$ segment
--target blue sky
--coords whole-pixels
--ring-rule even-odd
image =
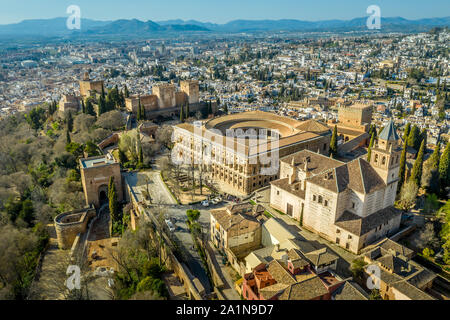
[[[67,16],[66,9],[70,4],[78,5],[81,9],[82,17],[99,20],[129,19],[134,18],[144,20],[193,19],[205,22],[225,23],[231,20],[238,19],[296,19],[303,20],[348,19],[366,16],[366,7],[374,4],[380,6],[382,15],[387,17],[400,16],[410,19],[450,16],[450,0],[444,0],[68,0],[0,0],[0,24],[14,23],[26,19],[35,19]]]

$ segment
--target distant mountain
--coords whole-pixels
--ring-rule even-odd
[[[59,36],[82,35],[146,35],[157,32],[178,32],[201,31],[208,31],[210,30],[202,26],[186,24],[184,23],[179,25],[175,24],[160,25],[150,20],[145,22],[136,19],[128,20],[123,19],[114,21],[98,21],[86,19],[81,20],[81,30],[69,30],[66,25],[67,18],[55,18],[46,20],[25,20],[16,24],[0,25],[0,35],[17,36],[22,35]]]
[[[16,24],[0,25],[0,37],[5,35],[12,36],[26,35],[55,36],[88,35],[99,36],[104,35],[145,36],[157,33],[162,34],[166,32],[225,32],[229,33],[252,32],[288,31],[311,32],[332,32],[365,31],[366,27],[367,17],[348,20],[305,21],[292,19],[274,20],[236,20],[223,24],[218,24],[193,20],[184,21],[180,19],[156,22],[150,21],[145,22],[135,19],[130,20],[98,21],[87,19],[81,19],[81,30],[69,30],[66,26],[66,18],[58,18],[43,20],[26,20]],[[381,32],[417,32],[426,31],[434,27],[450,26],[450,17],[410,20],[399,17],[381,18]]]
[[[0,25],[0,35],[42,35],[51,36],[68,35],[74,32],[73,30],[69,30],[66,25],[67,18],[60,17],[62,18],[45,19],[25,20],[19,23],[4,25]],[[81,29],[89,29],[106,25],[112,22],[110,21],[99,21],[87,19],[81,19]]]
[[[161,25],[175,23],[179,25],[188,24],[196,25],[205,27],[213,31],[224,32],[245,32],[268,31],[350,31],[367,30],[367,17],[363,17],[350,20],[334,20],[312,21],[305,21],[292,19],[272,20],[237,20],[231,21],[225,24],[221,24],[205,23],[193,20],[186,21],[180,20],[173,20],[156,22]],[[379,31],[396,31],[411,32],[427,30],[436,26],[450,26],[450,17],[421,19],[419,20],[409,20],[399,17],[392,17],[390,18],[381,18],[381,23],[382,29]]]

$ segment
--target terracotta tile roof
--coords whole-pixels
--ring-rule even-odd
[[[360,236],[365,234],[382,224],[389,221],[397,216],[398,216],[402,213],[393,207],[389,207],[378,211],[368,216],[363,218],[349,211],[344,211],[344,213],[339,217],[335,223],[335,225],[355,235]]]
[[[261,223],[256,219],[252,216],[248,215],[244,213],[235,213],[231,214],[225,209],[220,209],[216,210],[211,210],[211,214],[223,229],[227,231],[227,235],[230,236],[252,232],[256,230],[261,227]]]
[[[327,294],[328,292],[327,288],[326,288],[321,279],[317,276],[315,276],[298,283],[291,285],[287,288],[284,291],[278,298],[280,300],[308,300],[322,296]]]
[[[332,297],[336,300],[368,300],[367,294],[355,284],[350,281],[345,281],[340,287],[333,292]]]
[[[386,187],[386,185],[383,180],[368,162],[361,158],[357,158],[357,159],[335,168],[330,169],[307,180],[328,190],[339,193],[347,189],[347,188],[363,194],[371,193],[379,189]]]
[[[305,199],[305,190],[301,190],[300,187],[299,182],[298,182],[294,184],[289,184],[289,179],[287,178],[283,178],[285,179],[281,179],[270,182],[270,184],[275,186],[283,190],[299,197],[303,199]],[[295,186],[299,186],[296,190]]]
[[[294,284],[297,282],[296,281],[292,274],[288,271],[286,266],[284,262],[281,260],[274,260],[269,263],[267,270],[277,283],[282,283],[290,285],[290,284]]]

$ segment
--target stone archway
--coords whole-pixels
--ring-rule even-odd
[[[98,189],[98,197],[100,206],[108,202],[108,186],[106,185],[101,185]]]

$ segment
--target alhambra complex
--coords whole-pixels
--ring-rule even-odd
[[[331,132],[327,126],[315,120],[299,121],[269,113],[258,111],[229,115],[212,119],[198,126],[188,123],[183,123],[174,127],[174,139],[178,156],[190,160],[187,162],[201,163],[205,170],[210,172],[214,180],[227,185],[238,192],[244,194],[248,194],[279,178],[279,159],[304,149],[324,154],[328,154]],[[227,137],[227,130],[240,131],[248,137],[239,136]],[[265,138],[261,139],[249,133],[252,129],[258,134],[265,131]],[[280,139],[273,139],[278,132]],[[274,168],[273,172],[270,167]]]

